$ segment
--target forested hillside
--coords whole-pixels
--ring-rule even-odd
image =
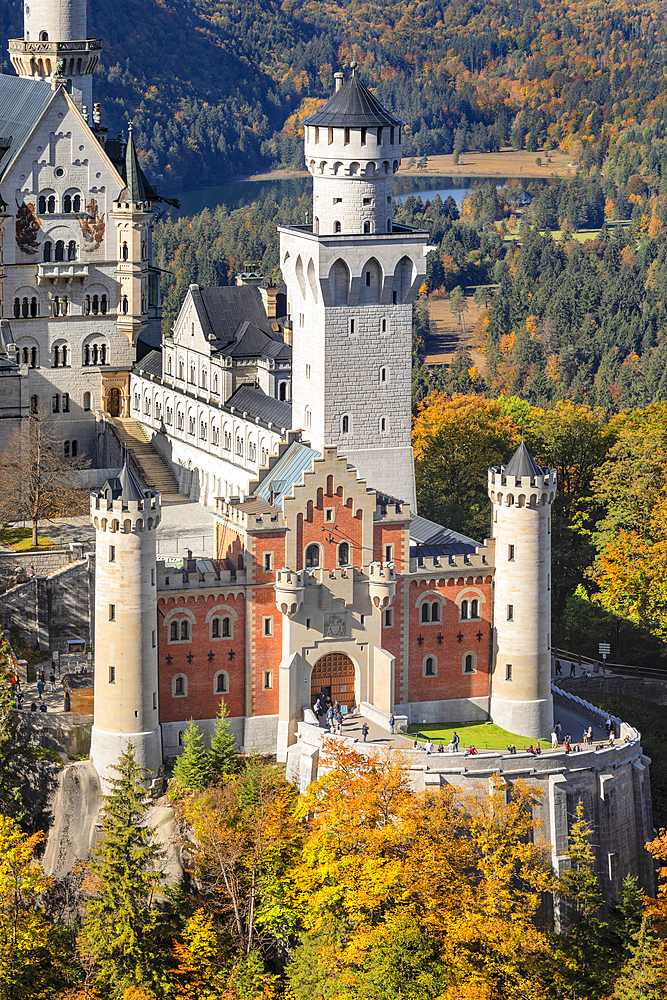
[[[658,172],[667,146],[665,115],[667,100],[665,1],[632,5],[567,2],[558,6],[537,0],[500,1],[490,5],[477,0],[366,3],[361,0],[305,2],[301,0],[257,0],[242,5],[216,0],[90,0],[90,33],[105,39],[105,49],[96,80],[96,97],[103,103],[106,122],[113,130],[133,119],[142,159],[157,183],[171,194],[276,163],[301,163],[296,120],[331,93],[332,73],[356,57],[363,78],[406,122],[404,149],[406,155],[497,148],[506,142],[532,150],[562,146],[587,167],[605,162]],[[4,38],[23,34],[20,0],[10,0],[2,6]]]

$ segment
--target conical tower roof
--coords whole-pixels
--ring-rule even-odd
[[[513,476],[519,479],[524,477],[531,478],[542,475],[544,471],[535,463],[523,440],[507,465],[502,468],[505,475]]]
[[[350,127],[397,126],[404,124],[401,120],[386,110],[365,85],[356,75],[352,75],[330,99],[324,107],[307,119],[303,124],[324,127]]]
[[[142,486],[129,464],[127,456],[118,477],[106,481],[103,486],[101,492],[105,494],[108,499],[121,500],[123,504],[133,501],[145,500],[147,491]]]
[[[147,180],[139,164],[131,126],[130,125],[125,155],[125,161],[124,170],[126,186],[118,198],[119,202],[129,202],[136,203],[155,201],[157,196],[154,190]]]

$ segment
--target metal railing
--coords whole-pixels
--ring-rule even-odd
[[[599,666],[598,674],[609,674],[629,676],[651,679],[658,679],[667,680],[667,669],[659,667],[645,667],[636,665],[617,663],[609,661],[604,662],[601,657],[593,658],[559,648],[551,647],[552,656],[563,663],[574,663],[580,666],[589,666],[594,667],[597,662]],[[568,677],[564,672],[563,677]]]

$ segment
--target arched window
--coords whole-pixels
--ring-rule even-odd
[[[341,429],[343,434],[349,433],[349,416],[345,414],[342,418],[342,424]]]
[[[319,568],[320,556],[319,546],[316,544],[312,544],[307,547],[305,555],[305,564],[306,568]]]
[[[23,297],[22,302],[21,314],[23,318],[28,318],[29,314],[29,302],[27,297]]]
[[[60,363],[60,348],[56,346],[53,349],[53,366],[58,367]]]
[[[220,671],[215,676],[215,682],[214,687],[215,693],[220,694],[228,693],[229,689],[229,679],[227,673],[224,671]]]
[[[43,245],[43,258],[44,262],[51,262],[52,256],[52,243],[49,241],[45,241]]]
[[[92,311],[93,315],[97,315],[99,310],[99,298],[97,294],[94,294],[92,298]]]
[[[31,355],[30,366],[34,368],[38,366],[38,359],[37,348],[34,346],[31,350]]]
[[[385,366],[380,367],[379,379],[380,383],[384,384],[387,380],[387,370]]]
[[[44,31],[43,30],[40,34],[40,41],[42,41],[47,42],[49,39],[48,32]]]
[[[37,395],[32,395],[30,402],[30,410],[31,414],[37,414],[38,410],[39,400]]]
[[[42,195],[38,199],[38,213],[44,215],[42,214],[46,214],[46,197]]]
[[[460,615],[461,619],[468,619],[468,602],[469,601],[465,600],[461,602],[461,613]]]
[[[220,638],[220,619],[216,618],[213,618],[211,624],[211,638]]]
[[[48,196],[47,206],[47,210],[49,214],[54,214],[56,210],[55,195]]]
[[[75,261],[77,258],[77,246],[75,241],[71,240],[68,244],[68,261]]]
[[[65,245],[63,240],[58,240],[55,245],[55,261],[60,262],[64,261]]]
[[[106,315],[108,307],[107,295],[103,293],[100,298],[100,311],[102,315]]]
[[[122,260],[128,260],[128,245],[126,241],[123,241],[122,246],[122,252],[121,254]]]
[[[279,385],[279,399],[282,401],[286,401],[287,397],[287,383],[283,381]]]
[[[70,195],[66,194],[63,199],[63,213],[70,213],[72,209],[72,199]]]
[[[30,301],[30,316],[34,318],[38,313],[38,309],[37,298],[33,296]]]
[[[17,296],[14,300],[14,304],[13,309],[15,318],[20,318],[21,312],[21,305],[20,300]]]
[[[229,617],[225,617],[222,621],[222,637],[231,637],[231,625]]]
[[[91,411],[91,392],[85,392],[83,396],[83,407],[84,411]]]
[[[170,641],[177,641],[179,636],[178,631],[178,624],[175,620],[170,623]]]
[[[29,353],[29,349],[25,346],[22,351],[22,358],[23,364],[28,365]]]
[[[180,625],[180,639],[185,640],[189,638],[189,623],[187,619],[182,619]]]
[[[366,234],[370,234],[370,223],[369,221],[365,221],[363,225],[363,233]]]
[[[470,607],[470,616],[473,620],[479,617],[479,613],[478,608],[479,607],[477,599],[472,599]]]
[[[81,209],[81,198],[79,194],[75,194],[73,198],[73,210],[75,213],[79,213]]]
[[[385,434],[386,430],[386,418],[381,416],[380,421],[380,432]]]
[[[185,696],[187,692],[186,689],[186,678],[181,675],[174,677],[173,686],[173,692],[174,696]]]
[[[421,619],[422,623],[430,622],[430,607],[428,602],[422,603],[421,612]]]
[[[473,654],[469,653],[464,656],[464,673],[473,673],[475,670],[475,658]]]
[[[338,552],[338,560],[339,566],[345,566],[349,565],[350,559],[349,560],[350,548],[348,542],[343,542],[339,545]]]
[[[437,601],[432,603],[431,608],[431,621],[436,622],[440,621],[440,605]]]
[[[341,233],[342,229],[340,221],[335,221],[334,224],[334,233]]]
[[[434,657],[426,657],[424,664],[424,675],[428,677],[436,676],[436,663]]]
[[[125,294],[122,298],[122,310],[123,314],[127,314],[129,309],[129,305],[128,298]]]
[[[65,458],[69,458],[70,454],[70,443],[69,441],[65,441],[63,445],[63,453]]]

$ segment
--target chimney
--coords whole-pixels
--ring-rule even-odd
[[[338,72],[334,74],[335,84],[335,92],[338,92],[342,88],[344,80],[344,72]]]
[[[277,315],[276,302],[278,293],[278,289],[275,287],[260,286],[259,290],[266,313],[269,320],[275,320]]]

